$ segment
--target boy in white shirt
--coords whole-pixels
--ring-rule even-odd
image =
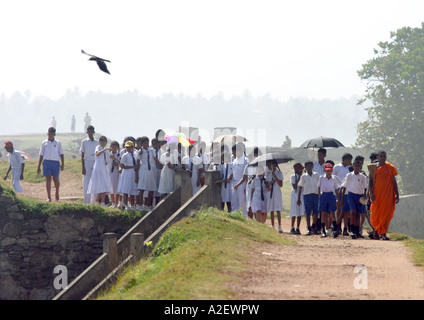
[[[349,173],[345,178],[342,184],[340,191],[341,194],[340,197],[342,204],[347,202],[350,209],[351,235],[352,239],[363,238],[359,230],[360,222],[360,217],[362,213],[366,212],[365,205],[361,204],[359,200],[363,196],[365,197],[367,192],[368,186],[368,180],[366,176],[360,172],[361,166],[362,166],[361,162],[358,160],[354,162],[353,167],[354,171]],[[345,196],[346,191],[349,193]]]
[[[322,226],[322,236],[325,237],[327,236],[326,231],[330,227],[328,218],[331,217],[333,226],[333,236],[337,236],[336,220],[335,216],[335,212],[337,209],[337,200],[339,197],[339,188],[340,186],[338,180],[332,175],[333,171],[333,164],[327,163],[324,167],[325,175],[320,176],[318,183],[318,187],[320,195],[319,204],[319,209],[322,214],[321,220]]]
[[[298,196],[297,205],[300,206],[302,205],[302,199],[304,202],[304,206],[306,217],[308,231],[307,231],[306,235],[317,234],[319,230],[316,230],[317,222],[319,211],[318,205],[319,201],[319,196],[318,183],[320,175],[316,172],[313,171],[314,163],[308,160],[305,164],[305,168],[307,172],[302,175],[297,185],[298,189]],[[313,223],[311,228],[310,224],[310,219],[312,213],[313,219]]]
[[[333,175],[338,177],[341,183],[350,171],[350,167],[352,163],[353,156],[349,153],[344,153],[342,157],[342,163],[335,165],[333,171]],[[348,235],[347,231],[349,222],[349,218],[350,208],[346,200],[343,205],[339,205],[337,209],[337,215],[336,213],[337,221],[338,226],[342,218],[344,222],[343,235]]]
[[[60,141],[55,139],[56,129],[51,126],[48,130],[48,139],[44,140],[42,143],[39,154],[40,156],[37,170],[37,174],[40,174],[41,170],[41,164],[43,164],[43,174],[46,178],[46,189],[48,198],[47,201],[51,202],[51,185],[52,177],[54,182],[55,190],[55,197],[58,202],[59,200],[59,188],[60,184],[59,177],[59,173],[64,170],[64,153]]]
[[[12,171],[12,185],[15,192],[22,193],[22,189],[20,184],[20,180],[23,180],[23,174],[25,165],[24,160],[20,153],[14,149],[12,142],[8,141],[4,144],[8,154],[8,159],[9,167],[5,176],[3,177],[6,181],[10,171]]]

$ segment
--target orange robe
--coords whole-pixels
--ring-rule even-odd
[[[377,167],[374,183],[373,192],[374,190],[375,199],[371,205],[371,223],[373,227],[379,234],[383,234],[387,233],[391,219],[392,220],[395,209],[395,199],[396,195],[392,178],[398,174],[396,167],[386,161],[383,166]]]

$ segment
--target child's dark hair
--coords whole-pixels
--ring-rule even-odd
[[[329,163],[334,167],[335,164],[334,161],[330,160],[326,160],[325,162],[326,163],[324,164]]]
[[[327,154],[327,150],[324,148],[319,148],[317,152],[319,153],[323,153],[325,156]]]
[[[342,157],[342,161],[346,159],[353,159],[353,158],[352,154],[348,153],[344,153]]]
[[[56,133],[56,129],[53,127],[49,127],[48,129],[48,133]]]
[[[359,161],[361,161],[361,164],[363,162],[365,158],[363,156],[359,155],[355,157],[354,162],[358,160]]]
[[[378,153],[376,152],[372,152],[370,155],[369,160],[370,158],[371,162],[375,161],[377,159],[378,155]]]
[[[313,165],[313,162],[311,161],[306,161],[304,167],[305,165],[305,167],[309,165]]]

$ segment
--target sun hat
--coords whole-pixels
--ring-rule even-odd
[[[324,165],[324,171],[329,170],[333,170],[333,166],[329,163],[328,163]]]
[[[127,141],[124,146],[127,147],[134,147],[134,143],[131,141]]]
[[[13,143],[9,141],[8,141],[4,143],[4,146],[7,147],[13,147]]]

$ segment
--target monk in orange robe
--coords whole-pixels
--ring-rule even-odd
[[[399,195],[398,188],[395,176],[398,174],[396,167],[386,161],[387,155],[383,150],[378,153],[378,163],[374,178],[370,175],[370,184],[369,188],[371,201],[371,224],[377,234],[374,234],[374,238],[378,239],[380,234],[383,240],[389,240],[386,234],[388,230],[390,222],[393,217],[395,206],[399,201]]]

